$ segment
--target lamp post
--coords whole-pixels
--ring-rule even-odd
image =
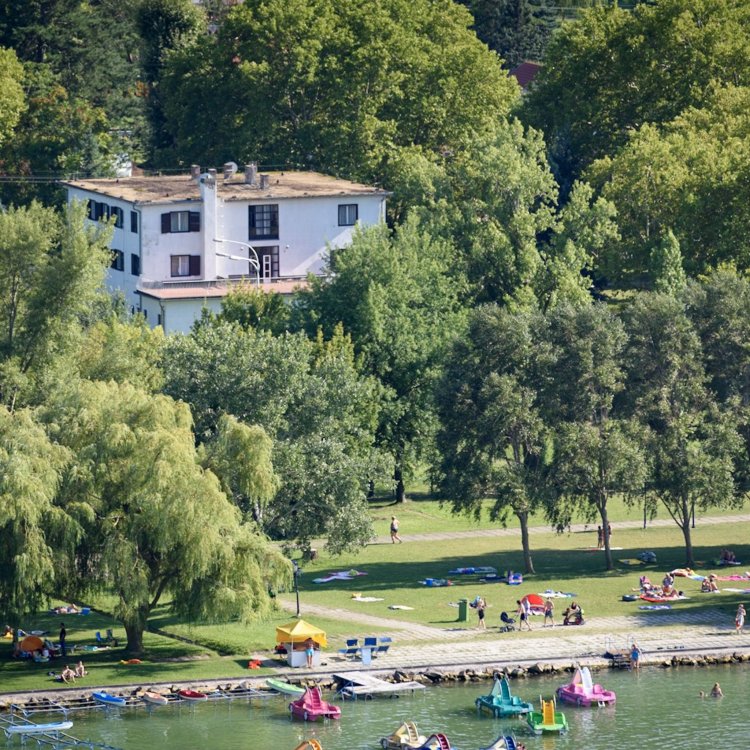
[[[301,570],[298,564],[295,560],[292,560],[293,569],[294,587],[296,599],[296,617],[300,617],[300,605],[298,583],[298,578]]]
[[[247,261],[251,267],[256,271],[256,285],[260,286],[260,275],[261,271],[259,258],[255,249],[250,243],[240,241],[215,238],[214,243],[226,243],[238,245],[248,248],[248,258],[243,257],[216,251],[217,256],[239,261]]]

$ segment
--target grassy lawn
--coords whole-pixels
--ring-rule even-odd
[[[345,638],[399,629],[404,621],[444,628],[455,626],[458,610],[450,604],[482,594],[489,604],[488,624],[497,624],[501,610],[514,611],[516,600],[524,594],[549,589],[574,592],[584,608],[591,634],[605,632],[596,619],[620,614],[632,618],[632,632],[645,623],[668,626],[668,616],[638,610],[638,603],[622,602],[622,595],[631,591],[643,571],[659,582],[664,571],[684,565],[683,538],[677,526],[613,531],[613,544],[623,548],[614,552],[615,559],[633,558],[642,550],[655,550],[658,564],[631,568],[618,564],[616,571],[605,572],[603,553],[588,549],[595,543],[595,524],[590,531],[558,534],[540,528],[531,537],[536,574],[525,577],[524,585],[482,584],[473,576],[449,576],[450,569],[491,564],[500,571],[523,569],[518,535],[452,540],[374,544],[354,554],[331,558],[321,549],[317,561],[306,565],[300,579],[301,615],[327,631],[330,649],[342,647]],[[163,604],[151,617],[152,632],[144,634],[147,656],[140,665],[122,664],[124,629],[103,611],[111,609],[112,601],[105,598],[86,603],[96,607],[90,615],[63,616],[45,613],[26,619],[23,629],[48,631],[56,641],[61,620],[66,622],[69,643],[94,645],[96,632],[112,628],[121,645],[116,648],[83,652],[83,660],[92,673],[75,687],[227,678],[232,679],[265,674],[267,670],[247,671],[247,660],[257,655],[268,658],[275,641],[275,627],[294,619],[289,613],[279,612],[270,621],[246,625],[239,623],[187,623],[177,620]],[[448,509],[431,500],[412,500],[400,506],[375,504],[372,510],[378,532],[387,537],[388,522],[395,506],[405,534],[496,527],[486,516],[478,523],[469,518],[452,516]],[[745,524],[700,525],[694,531],[695,558],[708,564],[696,567],[699,573],[714,569],[709,563],[725,547],[731,547],[750,570],[750,544]],[[59,687],[46,673],[60,670],[65,665],[59,659],[43,665],[10,659],[10,642],[0,640],[0,678],[3,692]],[[678,577],[676,585],[692,598],[672,604],[675,609],[722,608],[729,623],[743,594],[700,595],[698,582]],[[305,612],[310,605],[341,609],[392,620],[391,628],[379,628],[343,619],[319,617]],[[312,580],[326,573],[354,568],[368,573],[353,580],[316,584]],[[638,519],[639,514],[617,503],[613,509],[613,520]],[[419,580],[450,577],[456,585],[442,588],[426,587]],[[352,593],[382,598],[376,602],[352,602]],[[540,637],[541,629],[529,634],[508,633],[508,637]],[[389,610],[391,604],[410,606],[412,610]],[[294,593],[283,593],[282,600],[293,603]],[[566,600],[555,601],[558,617]],[[742,584],[722,583],[725,588]],[[476,624],[472,613],[469,626]]]

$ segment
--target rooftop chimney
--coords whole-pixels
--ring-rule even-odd
[[[269,175],[267,174],[261,174],[260,177],[260,189],[263,190],[267,190],[269,186]]]
[[[224,180],[228,180],[236,173],[238,168],[235,162],[230,161],[223,164],[223,174]]]
[[[257,162],[251,162],[245,165],[245,183],[251,186],[256,186],[257,166]]]
[[[190,173],[191,179],[197,180],[200,176],[201,170],[200,166],[196,164],[192,164],[190,168]]]

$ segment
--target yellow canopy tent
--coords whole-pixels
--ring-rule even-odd
[[[323,630],[300,619],[290,623],[276,628],[276,639],[277,643],[301,643],[310,638],[322,647],[327,647],[326,633]]]

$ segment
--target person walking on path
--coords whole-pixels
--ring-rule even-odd
[[[396,543],[397,541],[401,544],[403,540],[400,537],[398,533],[399,529],[399,521],[395,515],[391,517],[390,532],[392,543]]]
[[[486,630],[485,616],[486,610],[487,605],[485,600],[481,596],[476,598],[476,609],[478,617],[478,629]]]
[[[631,669],[638,672],[640,669],[640,663],[642,652],[639,646],[634,642],[631,647],[630,659],[631,661]]]
[[[66,640],[67,632],[64,623],[61,623],[61,628],[59,634],[59,642],[62,656],[65,657],[67,656],[67,647]]]
[[[518,607],[517,612],[520,622],[519,627],[519,631],[523,630],[525,623],[527,631],[531,631],[530,616],[530,607],[526,598],[522,600],[517,600]]]
[[[743,603],[740,603],[738,607],[735,619],[735,627],[736,633],[741,634],[743,630],[746,613]]]

